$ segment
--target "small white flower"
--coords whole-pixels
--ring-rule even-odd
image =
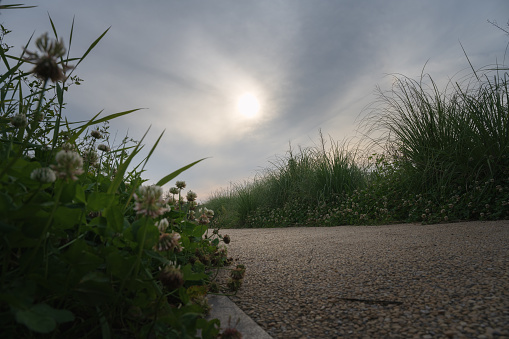
[[[110,149],[107,145],[103,144],[101,144],[97,146],[98,150],[105,152],[109,152],[110,150]]]
[[[45,167],[41,168],[37,168],[33,170],[30,176],[32,180],[38,181],[41,183],[51,183],[55,181],[56,179],[56,175],[54,171],[50,168],[48,167]]]
[[[28,121],[25,114],[21,113],[16,115],[11,118],[11,123],[14,127],[18,128],[22,128],[26,126],[28,123]]]
[[[164,233],[168,227],[169,225],[169,221],[165,218],[155,223],[160,232],[160,233]]]
[[[134,209],[137,211],[137,214],[142,214],[154,218],[164,213],[169,210],[166,206],[166,202],[163,198],[163,189],[159,186],[154,185],[150,186],[141,186],[138,190],[138,194],[133,194],[136,201]]]
[[[77,180],[77,175],[83,174],[83,160],[81,156],[77,153],[73,151],[67,150],[62,150],[57,153],[55,158],[58,165],[51,165],[52,169],[56,172],[57,176],[63,179]]]

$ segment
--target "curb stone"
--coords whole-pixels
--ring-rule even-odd
[[[226,296],[214,295],[208,295],[208,301],[211,308],[210,314],[207,318],[208,320],[213,319],[219,319],[221,323],[221,329],[223,330],[228,327],[229,321],[232,327],[235,327],[242,335],[242,339],[272,339],[272,337],[266,332],[253,320],[246,314],[234,303]]]

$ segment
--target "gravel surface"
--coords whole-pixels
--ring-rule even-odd
[[[230,235],[229,255],[246,265],[247,270],[243,286],[236,296],[230,298],[274,338],[333,338],[338,337],[361,338],[509,338],[509,221],[478,222],[432,225],[346,226],[322,228],[236,229],[221,230],[221,233]]]

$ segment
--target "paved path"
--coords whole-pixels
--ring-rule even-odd
[[[244,284],[237,296],[231,298],[240,308],[274,338],[479,338],[509,338],[509,221],[462,223],[433,225],[347,226],[324,228],[299,228],[222,230],[221,234],[229,234],[232,240],[229,246],[229,254],[247,266]]]

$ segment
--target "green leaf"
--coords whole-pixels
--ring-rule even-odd
[[[199,160],[194,162],[175,171],[171,173],[159,180],[156,184],[158,186],[162,186],[179,175],[181,173],[190,168],[196,164],[208,158],[203,158]]]
[[[87,274],[83,277],[78,285],[74,290],[76,297],[78,297],[83,304],[90,305],[99,305],[104,304],[110,302],[114,299],[115,293],[111,284],[109,278],[102,273],[94,271]]]
[[[149,153],[145,159],[144,165],[143,165],[141,170],[143,173],[146,164],[151,156],[155,150],[161,139],[165,131],[164,129],[163,132],[162,132],[157,140],[150,151],[149,152]]]
[[[134,112],[139,110],[141,109],[132,109],[134,110],[130,110],[113,114],[111,114],[105,117],[98,120],[95,120],[96,117],[99,116],[102,111],[96,114],[93,118],[83,125],[74,129],[73,131],[78,129],[80,130],[76,132],[69,138],[68,143],[72,144],[73,143],[74,143],[79,136],[90,126],[97,124],[117,118],[127,114],[133,113]]]
[[[207,274],[203,273],[204,272],[196,273],[198,272],[193,272],[191,264],[188,264],[181,268],[181,270],[185,280],[188,281],[186,280],[196,281],[206,279],[208,278]]]
[[[122,254],[119,250],[109,253],[106,257],[106,268],[108,273],[111,274],[120,280],[126,278],[132,272],[132,268],[135,264],[137,256],[132,255]]]
[[[110,207],[106,209],[105,208],[104,215],[106,216],[108,227],[109,227],[116,233],[120,233],[123,231],[124,227],[124,215],[121,208],[117,205],[114,205]]]
[[[93,253],[93,248],[87,245],[85,241],[80,239],[76,241],[72,244],[67,252],[62,256],[65,261],[70,265],[71,269],[71,273],[74,277],[75,280],[81,280],[84,275],[92,271],[104,262],[104,259]]]
[[[77,65],[76,66],[83,61],[85,57],[89,54],[94,47],[98,44],[100,40],[104,37],[111,27],[111,26],[106,30],[92,43],[84,54],[81,58]]]
[[[191,235],[192,236],[196,237],[201,239],[203,235],[207,231],[208,227],[207,225],[197,225],[192,232]]]
[[[76,201],[86,204],[87,202],[85,194],[85,190],[84,190],[83,186],[82,186],[78,184],[76,187],[75,197]]]
[[[55,309],[45,303],[34,305],[27,309],[16,311],[16,319],[19,323],[23,324],[33,331],[40,333],[48,333],[55,330],[57,323],[61,323],[74,321],[74,314],[67,310],[61,310]]]
[[[115,199],[115,195],[113,194],[104,193],[100,192],[92,192],[89,196],[87,200],[87,206],[89,210],[96,211],[102,211],[102,210],[111,206]]]
[[[143,244],[143,248],[152,248],[157,242],[159,238],[159,230],[155,225],[152,219],[142,218],[133,223],[133,231],[135,231],[135,240],[139,243],[143,241],[143,235],[146,231],[145,240]]]
[[[56,211],[54,215],[54,225],[59,228],[64,229],[70,229],[84,221],[84,215],[82,210],[78,208],[71,208],[64,206],[59,206]]]

